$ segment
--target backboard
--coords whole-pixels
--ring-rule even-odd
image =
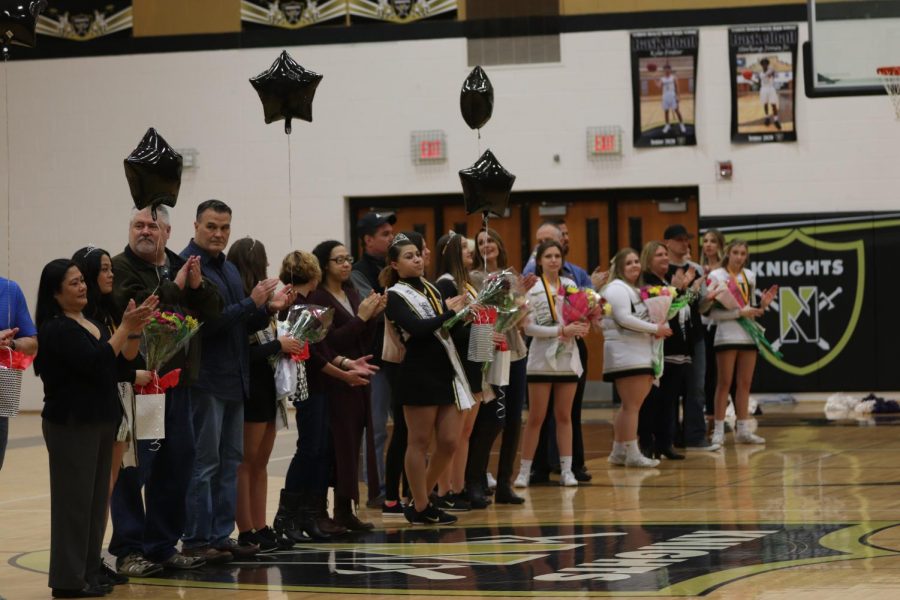
[[[808,0],[809,51],[804,47],[807,95],[813,97],[883,94],[885,90],[875,72],[878,67],[900,65],[900,0]]]

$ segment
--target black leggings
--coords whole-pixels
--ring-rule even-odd
[[[384,362],[382,367],[387,377],[392,392],[391,397],[391,409],[393,421],[393,428],[386,455],[385,464],[385,500],[390,501],[398,501],[400,497],[400,487],[402,479],[404,497],[410,497],[408,483],[404,475],[404,463],[407,446],[407,428],[404,415],[403,407],[393,392],[396,387],[395,382],[398,364]]]

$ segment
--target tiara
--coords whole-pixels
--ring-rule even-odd
[[[86,251],[84,255],[85,258],[95,251],[100,250],[100,248],[92,244],[88,244],[90,245],[86,246]]]
[[[411,240],[403,233],[399,233],[394,236],[392,243],[391,241],[391,246],[395,246],[403,243],[408,244],[412,244]]]
[[[445,254],[450,241],[457,235],[459,235],[452,229],[448,231],[447,238],[447,242],[443,247],[441,250],[441,255],[443,256]]]

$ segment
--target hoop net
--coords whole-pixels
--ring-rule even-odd
[[[900,121],[900,66],[877,67],[876,72],[880,78],[891,101],[894,109],[896,118]]]

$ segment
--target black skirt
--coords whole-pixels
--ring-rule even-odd
[[[716,346],[714,348],[715,352],[727,351],[730,350],[747,351],[751,351],[758,352],[758,347],[754,344],[739,344],[727,344]]]
[[[579,376],[572,373],[562,373],[558,375],[544,374],[531,374],[527,375],[527,383],[564,383],[579,382]]]
[[[613,382],[618,379],[628,377],[639,375],[653,375],[653,368],[643,367],[645,368],[639,368],[620,371],[607,373],[603,374],[603,380],[607,382]]]

